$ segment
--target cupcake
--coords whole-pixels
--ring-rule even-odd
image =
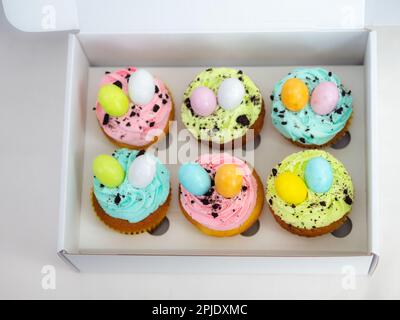
[[[93,173],[94,171],[92,200],[94,209],[98,217],[108,226],[117,231],[127,234],[135,234],[154,229],[163,220],[167,213],[170,200],[170,175],[168,169],[161,163],[159,159],[150,154],[143,151],[130,150],[126,149],[118,149],[111,155],[100,155],[95,158],[93,164]]]
[[[161,80],[153,77],[150,73],[143,69],[137,69],[129,66],[128,68],[106,73],[101,81],[95,110],[98,121],[101,128],[105,135],[115,144],[120,147],[125,147],[135,149],[145,149],[169,132],[169,121],[173,120],[173,103],[171,95],[167,88]]]
[[[181,112],[182,121],[186,127],[194,137],[201,141],[205,141],[219,145],[231,142],[235,140],[240,140],[244,145],[246,142],[246,134],[250,129],[254,130],[253,138],[259,134],[263,126],[265,112],[262,97],[260,91],[250,78],[241,71],[229,68],[209,68],[197,75],[185,91]]]
[[[292,154],[286,158],[273,169],[267,180],[266,198],[275,220],[285,229],[300,236],[313,237],[332,232],[341,226],[346,220],[351,210],[354,197],[354,192],[351,178],[342,163],[327,152],[320,150],[307,150]]]
[[[233,236],[244,232],[256,222],[261,212],[263,204],[263,188],[260,179],[255,171],[243,161],[228,154],[208,154],[200,156],[196,162],[183,164],[179,169],[180,206],[183,213],[188,220],[201,231],[208,235],[219,237]]]
[[[275,85],[271,98],[272,102],[271,113],[272,122],[276,129],[286,138],[298,146],[312,148],[320,147],[332,144],[336,142],[345,134],[350,123],[350,119],[352,114],[352,101],[351,90],[347,90],[342,84],[338,76],[322,68],[297,68],[286,76]]]

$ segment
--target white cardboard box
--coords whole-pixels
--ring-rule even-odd
[[[239,3],[203,1],[201,7],[178,0],[170,1],[167,6],[162,1],[138,2],[116,1],[113,5],[91,1],[79,2],[59,0],[29,2],[29,16],[17,11],[19,1],[3,0],[4,9],[11,23],[25,31],[38,31],[80,29],[80,32],[69,36],[67,69],[60,215],[59,256],[78,270],[87,271],[152,272],[289,273],[332,273],[351,272],[358,274],[372,274],[378,260],[378,200],[375,188],[378,176],[376,148],[377,126],[375,114],[378,110],[376,95],[376,33],[365,29],[365,12],[369,12],[364,1],[356,0],[320,4],[324,1],[307,0],[300,6],[286,0],[277,3],[252,0],[251,11]],[[265,99],[267,114],[270,106],[268,98],[274,83],[292,67],[318,65],[327,67],[339,75],[354,94],[354,118],[351,128],[352,142],[343,150],[328,150],[345,163],[355,181],[356,199],[352,213],[353,229],[348,237],[340,239],[328,235],[313,239],[305,239],[292,235],[279,227],[273,220],[265,204],[260,222],[260,231],[254,236],[217,239],[200,234],[178,212],[176,186],[176,165],[171,166],[174,199],[169,212],[170,227],[167,233],[158,237],[147,234],[129,237],[111,231],[96,220],[89,204],[90,176],[90,162],[95,154],[112,151],[114,147],[101,135],[92,111],[98,82],[104,71],[126,65],[144,66],[162,78],[169,86],[174,97],[179,124],[179,109],[184,88],[200,69],[205,67],[222,65],[242,68],[259,86]],[[267,115],[260,145],[256,150],[256,169],[264,181],[273,165],[285,156],[300,149],[290,145],[274,131],[269,115]],[[320,13],[308,18],[310,10]],[[130,9],[140,13],[130,17]],[[58,17],[53,25],[52,12]]]

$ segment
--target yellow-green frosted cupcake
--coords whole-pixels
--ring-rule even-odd
[[[341,162],[326,151],[318,150],[308,150],[292,154],[286,158],[273,169],[267,180],[266,198],[275,219],[282,227],[291,232],[298,235],[312,237],[332,232],[341,226],[346,220],[351,210],[354,197],[353,183],[349,174]]]
[[[253,137],[258,135],[262,129],[265,114],[263,100],[260,91],[251,79],[240,70],[236,70],[231,68],[208,68],[197,75],[185,91],[181,111],[181,115],[183,123],[193,136],[199,140],[220,144],[227,143],[239,139],[246,142],[246,133],[251,129],[255,131]]]

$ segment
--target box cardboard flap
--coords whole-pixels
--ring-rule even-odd
[[[138,1],[120,0],[87,0],[83,1],[75,0],[3,0],[3,6],[7,17],[11,24],[22,31],[58,31],[79,29],[81,33],[141,33],[208,32],[255,32],[289,30],[360,29],[364,28],[365,0],[338,0],[334,1],[322,0],[312,0],[294,1],[290,0],[270,1],[257,0],[241,1],[221,0],[217,1],[209,0],[196,1],[176,0],[165,1],[161,0]]]
[[[22,0],[2,0],[5,15],[10,23],[16,28],[22,31],[29,32],[43,32],[56,31],[75,30],[79,29],[76,2],[73,0],[32,0],[28,1]]]

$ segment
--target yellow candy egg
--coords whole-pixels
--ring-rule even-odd
[[[127,96],[121,88],[113,84],[108,84],[101,87],[98,93],[98,100],[105,112],[112,116],[118,117],[122,116],[128,112],[129,106],[129,100]]]
[[[278,196],[287,203],[296,205],[301,203],[306,200],[308,191],[306,185],[303,180],[296,175],[290,172],[286,172],[279,174],[275,181],[275,186]]]
[[[302,80],[295,78],[291,78],[285,82],[282,88],[281,95],[282,104],[283,103],[287,109],[295,112],[299,111],[305,107],[308,102],[309,98],[309,94],[308,89],[306,85]]]
[[[100,155],[95,158],[93,162],[93,171],[96,178],[104,185],[111,188],[119,186],[123,181],[125,177],[124,171],[120,163],[113,157],[109,155]]]
[[[231,198],[237,195],[241,191],[243,180],[243,174],[240,168],[234,164],[226,164],[219,167],[216,172],[215,179],[215,183],[216,191],[222,196],[226,198]]]

